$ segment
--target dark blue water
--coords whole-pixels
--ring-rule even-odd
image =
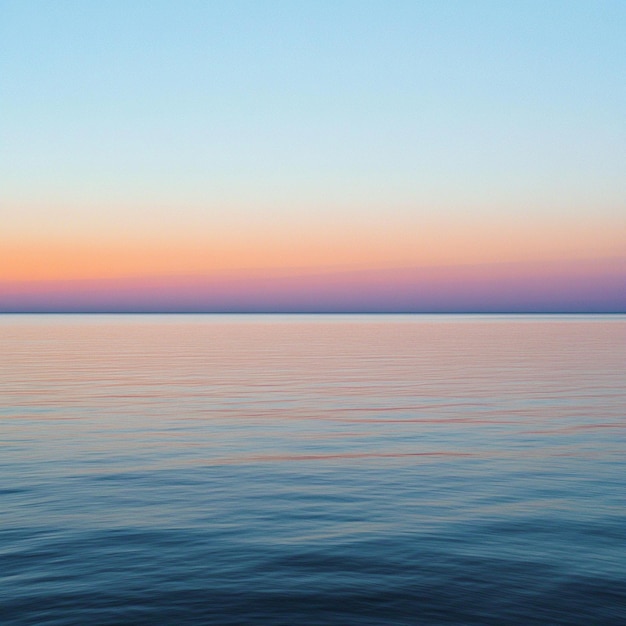
[[[1,625],[188,624],[525,624],[626,624],[626,317],[440,316],[11,316],[0,316],[0,621]]]

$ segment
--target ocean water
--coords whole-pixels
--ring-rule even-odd
[[[0,619],[2,626],[249,624],[319,625],[496,624],[626,624],[626,316],[196,315],[5,315],[0,317]]]

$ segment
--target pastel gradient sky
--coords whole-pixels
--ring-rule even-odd
[[[626,311],[626,1],[339,0],[291,1],[109,0],[105,2],[2,0],[0,14],[0,310],[335,310]]]

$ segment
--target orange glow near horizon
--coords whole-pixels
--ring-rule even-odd
[[[116,238],[107,233],[102,236],[64,237],[46,236],[0,237],[0,281],[96,279],[152,275],[209,275],[242,270],[265,273],[306,269],[320,270],[404,267],[453,266],[505,262],[532,262],[546,260],[604,258],[623,255],[626,247],[622,230],[580,222],[566,229],[557,224],[540,228],[532,224],[487,224],[447,223],[442,220],[438,223],[429,222],[421,228],[398,224],[356,224],[352,227],[324,228],[319,224],[298,229],[285,227],[258,233],[252,229],[236,233],[201,233],[194,236],[175,232],[169,237],[152,233],[135,233]]]

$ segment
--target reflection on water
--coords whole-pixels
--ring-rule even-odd
[[[529,624],[626,624],[626,546],[624,528],[626,481],[626,316],[157,316],[23,316],[0,315],[0,493],[2,500],[0,588],[4,590],[3,624]]]

